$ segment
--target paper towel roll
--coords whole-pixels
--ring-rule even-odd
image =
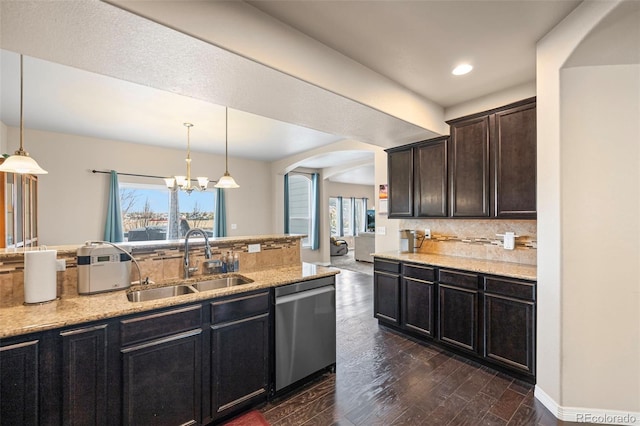
[[[39,251],[28,251],[24,253],[24,287],[25,303],[37,303],[49,301],[55,299],[57,295],[56,268],[56,260],[57,250],[41,250]]]

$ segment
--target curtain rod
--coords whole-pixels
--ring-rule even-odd
[[[128,173],[116,172],[117,175],[131,176],[136,177],[155,178],[160,179],[164,179],[167,177],[165,176],[146,175],[144,174],[136,174]],[[94,168],[91,172],[95,174],[96,173],[109,174],[112,172],[110,171],[106,171],[96,170]],[[208,181],[211,183],[215,183],[218,181]],[[191,179],[191,181],[197,181],[197,179]]]

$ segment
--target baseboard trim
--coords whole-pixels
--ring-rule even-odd
[[[554,399],[536,385],[534,392],[535,398],[540,402],[559,420],[580,423],[589,423],[632,426],[640,426],[640,412],[626,412],[614,410],[608,410],[588,408],[565,407],[558,405]]]

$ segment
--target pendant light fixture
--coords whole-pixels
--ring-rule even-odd
[[[194,125],[191,123],[182,123],[187,129],[187,156],[186,160],[187,165],[186,170],[186,176],[176,176],[164,179],[166,184],[169,189],[174,191],[179,189],[185,191],[188,195],[195,189],[202,191],[206,191],[209,180],[207,177],[197,177],[198,185],[193,187],[191,184],[191,168],[190,145],[190,130]]]
[[[20,147],[13,155],[8,157],[0,166],[0,172],[5,172],[23,174],[47,174],[48,172],[40,167],[36,161],[23,149],[24,128],[23,119],[23,57],[21,53],[20,58],[20,122],[19,137]]]
[[[239,185],[235,181],[228,171],[228,109],[229,108],[225,107],[225,173],[218,181],[214,186],[217,188],[239,188]]]

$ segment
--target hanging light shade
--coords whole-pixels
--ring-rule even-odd
[[[229,108],[225,107],[225,173],[218,181],[214,186],[217,188],[239,188],[239,185],[235,181],[233,177],[229,174],[228,169],[228,109]]]
[[[191,186],[191,169],[190,146],[190,128],[194,126],[192,123],[182,123],[187,129],[187,157],[185,160],[187,164],[186,171],[186,176],[176,176],[164,179],[167,187],[171,190],[182,190],[190,194],[195,189],[202,191],[206,190],[208,186],[209,180],[207,177],[197,177],[198,186]]]
[[[20,54],[20,122],[19,139],[20,145],[19,149],[15,151],[14,155],[8,157],[0,166],[0,172],[5,172],[23,174],[47,174],[48,172],[40,167],[36,161],[23,149],[24,130],[23,117],[23,56]]]

